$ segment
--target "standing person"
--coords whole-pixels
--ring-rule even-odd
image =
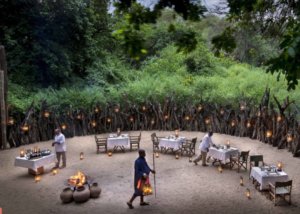
[[[147,179],[147,176],[148,178],[150,172],[155,173],[155,171],[151,169],[150,168],[147,163],[145,159],[146,154],[144,149],[139,149],[138,154],[139,152],[139,157],[135,160],[134,169],[135,169],[134,182],[134,193],[131,198],[127,203],[128,207],[131,209],[133,209],[134,208],[132,204],[132,203],[137,196],[140,196],[140,206],[145,206],[150,204],[146,202],[144,202],[144,197],[142,192],[138,187],[137,188],[139,179]]]
[[[209,166],[206,163],[206,157],[209,150],[209,147],[212,145],[214,145],[211,138],[213,134],[213,132],[209,131],[211,132],[209,132],[203,137],[202,141],[199,146],[200,152],[201,152],[197,158],[193,161],[195,164],[196,166],[201,159],[202,159],[202,166]]]
[[[65,168],[66,166],[66,148],[65,137],[63,133],[62,135],[60,128],[56,128],[58,129],[55,129],[55,138],[53,143],[52,144],[55,148],[56,155],[57,159],[57,162],[55,168],[58,168],[60,164],[60,160],[62,156],[62,161],[63,163],[61,168]]]

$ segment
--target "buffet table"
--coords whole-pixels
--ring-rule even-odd
[[[28,159],[25,157],[17,157],[16,156],[14,165],[20,167],[28,168],[28,172],[31,174],[43,174],[44,170],[44,166],[56,162],[56,155],[54,154],[49,154],[51,155],[43,156],[33,159]]]

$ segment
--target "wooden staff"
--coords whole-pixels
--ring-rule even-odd
[[[155,171],[154,176],[154,185],[155,199],[156,197],[156,177],[155,164],[155,157],[154,148],[153,151],[153,170]]]

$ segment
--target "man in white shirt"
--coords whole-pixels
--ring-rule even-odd
[[[55,168],[58,168],[60,164],[60,160],[62,156],[62,160],[63,164],[61,168],[65,168],[66,166],[66,149],[65,136],[62,134],[60,129],[58,128],[56,129],[55,130],[55,138],[53,143],[52,144],[55,148],[57,160],[58,162],[56,164]]]
[[[199,146],[199,148],[201,152],[197,158],[193,161],[195,164],[196,166],[201,159],[202,159],[202,166],[209,166],[206,163],[206,157],[209,150],[209,147],[213,145],[213,143],[211,139],[211,138],[213,134],[213,132],[209,131],[211,132],[209,132],[203,137],[202,141]]]

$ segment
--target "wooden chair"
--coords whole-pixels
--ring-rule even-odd
[[[232,157],[231,155],[230,160],[230,166],[231,170],[235,165],[238,167],[238,171],[236,172],[239,172],[241,168],[243,168],[247,171],[248,164],[248,160],[249,154],[250,151],[243,151],[236,157]]]
[[[187,140],[182,144],[181,151],[182,156],[185,152],[188,156],[193,157],[191,156],[195,155],[195,147],[197,140],[197,138],[192,138],[191,140]]]
[[[277,201],[276,199],[279,197],[283,198],[286,201],[290,204],[291,204],[291,196],[292,184],[292,180],[288,180],[290,181],[282,182],[275,182],[275,185],[274,185],[271,183],[269,183],[269,191],[271,199],[273,199],[274,200],[274,204],[275,206],[277,205]],[[286,196],[288,196],[289,200],[286,200]]]
[[[96,145],[97,153],[99,153],[101,148],[104,148],[104,151],[107,152],[107,138],[101,137],[97,137],[99,136],[95,135],[95,139]]]
[[[249,178],[250,180],[250,175],[252,167],[255,167],[264,166],[265,164],[263,160],[263,155],[250,155],[250,159],[249,163],[250,162]]]
[[[140,147],[141,135],[141,131],[140,134],[136,136],[131,136],[131,135],[129,136],[130,140],[130,150],[131,152],[133,148],[139,149]]]
[[[156,137],[156,133],[152,133],[151,136],[152,141],[153,145],[153,151],[158,150],[159,150],[159,140],[157,136]]]

